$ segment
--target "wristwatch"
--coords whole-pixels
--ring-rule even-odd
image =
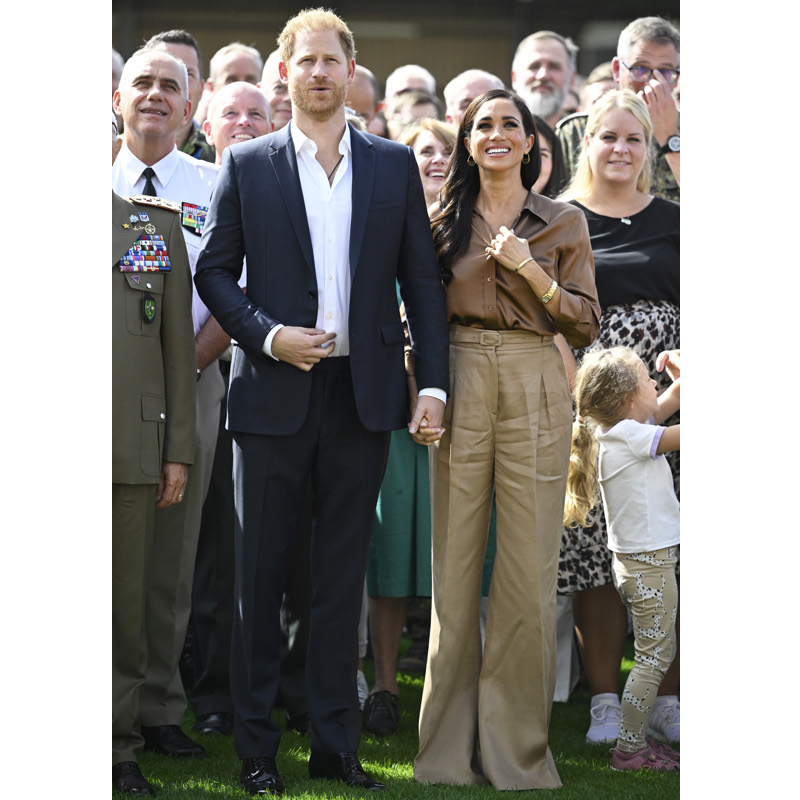
[[[674,134],[669,136],[665,144],[659,148],[660,154],[679,153],[680,151],[680,137],[678,134]]]

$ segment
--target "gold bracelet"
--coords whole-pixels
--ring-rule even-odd
[[[528,263],[534,260],[533,257],[529,256],[529,257],[519,264],[519,265],[515,270],[515,274],[518,274],[519,270]]]
[[[549,303],[558,287],[558,283],[554,280],[546,294],[539,298],[542,303],[545,304]]]

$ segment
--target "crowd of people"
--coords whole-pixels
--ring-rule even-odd
[[[310,8],[289,20],[270,54],[234,41],[211,56],[207,79],[198,42],[186,29],[159,32],[126,60],[112,49],[113,493],[113,786],[140,797],[156,793],[137,763],[142,751],[199,759],[206,749],[182,728],[189,703],[197,734],[233,735],[244,789],[255,796],[284,793],[276,757],[284,724],[310,738],[309,775],[373,791],[385,789],[357,760],[360,732],[390,737],[400,726],[399,652],[404,630],[413,637],[406,668],[425,674],[414,776],[422,784],[490,785],[502,791],[562,785],[547,739],[556,675],[556,596],[571,596],[577,642],[591,695],[586,742],[613,743],[612,769],[679,770],[680,713],[678,640],[680,295],[680,36],[675,26],[659,17],[640,17],[621,30],[616,57],[581,77],[574,42],[554,31],[537,31],[521,39],[506,78],[475,67],[451,78],[438,95],[437,78],[421,65],[401,65],[388,76],[383,93],[372,71],[354,60],[355,42],[347,24],[332,12]],[[621,697],[617,685],[630,619],[637,661]],[[371,689],[364,678],[363,661],[370,651],[376,668]]]

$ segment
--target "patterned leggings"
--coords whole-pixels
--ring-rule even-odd
[[[631,613],[635,642],[635,663],[626,682],[622,696],[620,729],[617,748],[625,752],[633,752],[646,747],[647,722],[660,685],[675,655],[675,625],[678,603],[678,592],[675,571],[678,547],[674,546],[655,551],[626,554],[614,553],[614,582],[623,602]]]

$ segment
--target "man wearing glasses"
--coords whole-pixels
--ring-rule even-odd
[[[653,195],[680,202],[680,152],[679,113],[673,94],[680,77],[680,33],[672,24],[659,17],[644,17],[633,21],[621,33],[618,41],[617,54],[612,61],[612,72],[617,88],[627,88],[638,93],[647,104],[653,126],[653,144],[654,154],[651,190]],[[574,171],[584,134],[588,114],[584,111],[566,117],[559,122],[556,129],[570,177]]]

